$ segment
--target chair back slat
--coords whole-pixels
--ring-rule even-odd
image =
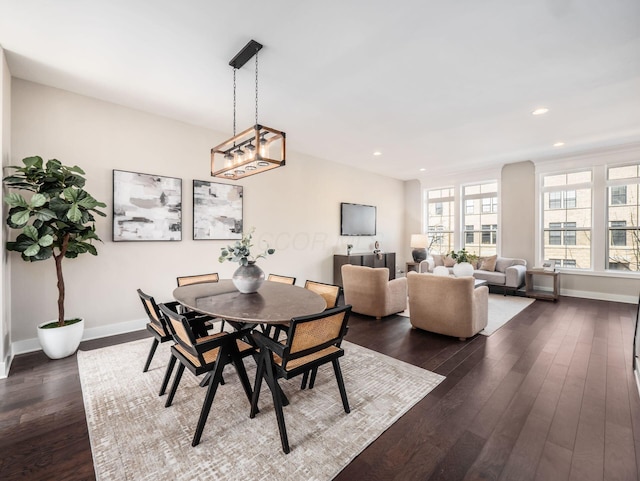
[[[286,284],[293,285],[295,284],[296,278],[295,277],[283,276],[275,274],[269,274],[267,280],[273,282],[277,282]]]
[[[207,274],[185,276],[177,277],[177,284],[179,287],[193,284],[204,283],[217,282],[219,281],[219,277],[218,273],[209,273]]]
[[[318,294],[323,297],[326,303],[326,308],[328,309],[336,307],[340,292],[340,288],[339,286],[307,280],[304,287],[309,290]]]
[[[330,316],[306,322],[299,322],[295,324],[292,334],[291,341],[289,345],[291,354],[297,353],[336,342],[340,339],[343,323],[345,318],[346,312],[342,312]]]

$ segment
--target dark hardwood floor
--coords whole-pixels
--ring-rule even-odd
[[[640,401],[631,368],[631,356],[635,309],[634,305],[563,297],[556,303],[537,301],[490,337],[478,336],[465,342],[412,329],[407,318],[394,316],[378,321],[356,315],[351,318],[347,340],[446,376],[446,380],[384,433],[337,476],[336,480],[537,480],[544,481],[577,480],[640,480]],[[76,480],[95,479],[75,355],[64,360],[50,361],[41,352],[16,357],[9,378],[0,381],[0,480],[29,479]],[[146,330],[135,333],[82,343],[81,348],[86,350],[146,337]]]

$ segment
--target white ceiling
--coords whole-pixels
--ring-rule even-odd
[[[640,0],[446,0],[332,0],[316,1],[272,0],[260,2],[249,0],[0,0],[0,44],[6,51],[11,75],[232,134],[232,69],[227,62],[252,38],[265,45],[259,56],[260,123],[286,131],[289,149],[404,179],[558,155],[554,142],[565,141],[564,153],[640,140]],[[238,131],[254,123],[254,65],[252,61],[238,71]],[[545,116],[532,116],[530,112],[541,105],[551,109]],[[374,158],[375,149],[384,154]]]

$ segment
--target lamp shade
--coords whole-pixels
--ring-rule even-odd
[[[413,248],[426,248],[429,242],[428,235],[424,234],[414,234],[412,235],[411,236],[411,242],[410,247]]]

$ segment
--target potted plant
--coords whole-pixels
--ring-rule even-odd
[[[453,268],[454,274],[456,277],[469,276],[473,276],[474,270],[473,264],[478,258],[478,256],[474,254],[467,252],[464,248],[456,252],[452,250],[449,256],[457,261]]]
[[[259,288],[264,280],[264,272],[255,263],[259,259],[275,253],[275,249],[269,248],[267,245],[264,251],[256,256],[251,254],[252,242],[252,236],[255,229],[253,229],[247,234],[243,235],[242,239],[238,241],[232,246],[223,247],[218,260],[222,263],[226,260],[240,264],[238,269],[233,273],[232,280],[237,289],[242,293],[248,294],[256,292]]]
[[[3,200],[10,208],[6,223],[11,228],[20,231],[15,241],[9,241],[6,245],[7,250],[19,252],[23,260],[29,262],[42,261],[53,257],[56,269],[58,294],[58,320],[41,323],[38,327],[38,338],[45,354],[54,360],[68,356],[75,352],[81,340],[84,326],[84,319],[65,319],[65,287],[62,268],[63,258],[74,258],[83,253],[97,254],[96,248],[91,244],[93,240],[100,240],[95,232],[94,213],[104,217],[104,213],[96,209],[107,205],[93,198],[84,188],[85,182],[84,171],[77,166],[69,167],[54,158],[44,164],[41,156],[23,158],[24,167],[8,166],[16,171],[3,179],[5,185],[28,194],[24,196],[21,192],[11,192]]]

